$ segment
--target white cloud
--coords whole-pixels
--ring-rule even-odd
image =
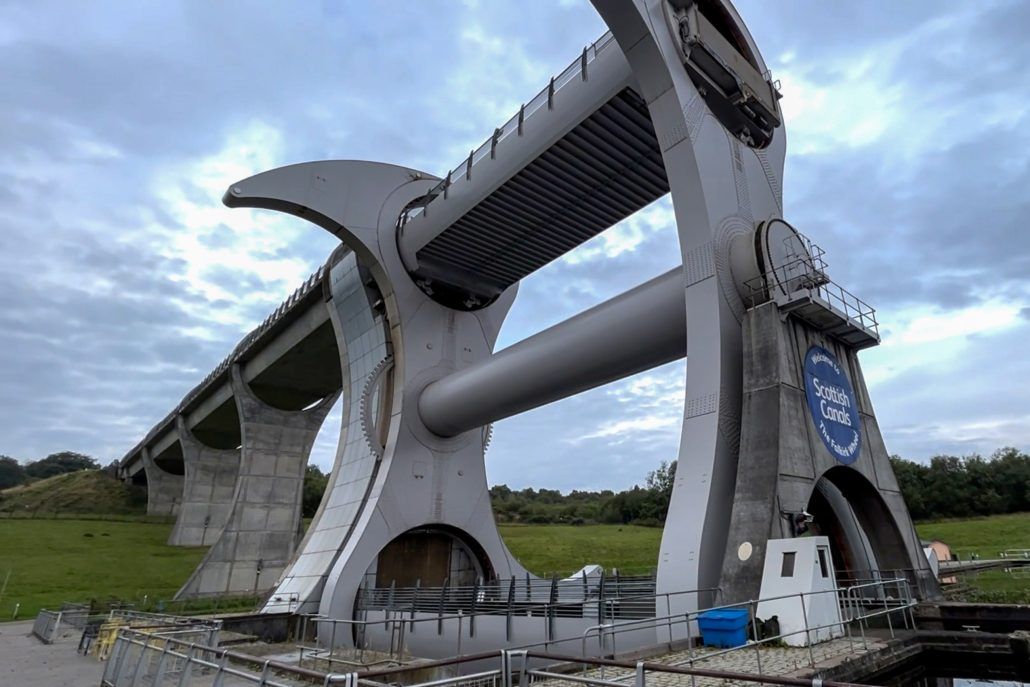
[[[154,194],[163,203],[165,211],[189,230],[171,232],[162,251],[165,256],[184,260],[187,265],[183,279],[208,301],[230,301],[236,306],[211,308],[206,315],[213,321],[236,325],[245,331],[256,324],[244,313],[247,305],[264,304],[271,308],[307,277],[311,268],[301,257],[289,257],[292,247],[305,235],[319,230],[277,213],[227,208],[219,200],[231,183],[280,165],[283,157],[283,138],[280,131],[260,121],[254,121],[229,135],[221,149],[198,160],[185,161],[159,171],[152,183]],[[234,290],[212,280],[211,273],[215,270],[230,270],[242,279],[248,274],[258,277],[259,283],[274,284],[269,291],[250,292]],[[229,232],[231,236],[214,245],[208,239],[218,232]],[[188,336],[206,336],[195,328],[182,332]]]

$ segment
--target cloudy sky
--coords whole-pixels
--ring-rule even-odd
[[[587,0],[433,1],[397,4],[358,2],[64,2],[0,0],[0,452],[28,461],[65,448],[90,453],[105,463],[122,455],[329,254],[336,239],[310,225],[266,212],[225,209],[219,199],[230,181],[291,162],[328,158],[376,159],[443,174],[605,30]],[[1030,234],[1024,223],[1030,212],[1030,4],[1011,1],[844,2],[739,2],[739,8],[782,88],[789,143],[785,184],[785,218],[826,248],[833,277],[877,307],[885,343],[861,355],[889,450],[920,461],[938,453],[988,453],[1003,445],[1030,448]],[[487,465],[493,483],[566,489],[627,487],[677,450],[685,366],[677,362],[497,425]],[[679,255],[667,199],[657,203],[526,280],[501,336],[504,346],[673,267]],[[334,453],[340,418],[334,413],[321,434],[312,460],[327,469]]]

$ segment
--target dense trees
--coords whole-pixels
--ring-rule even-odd
[[[4,455],[0,455],[0,489],[4,489],[21,484],[25,480],[24,467],[16,460],[10,457]]]
[[[306,469],[303,487],[302,498],[302,516],[306,518],[310,518],[314,516],[320,503],[328,482],[328,475],[324,474],[317,466],[309,464]]]
[[[490,491],[495,515],[500,522],[581,524],[591,522],[654,525],[664,522],[668,509],[676,467],[674,462],[668,463],[662,462],[658,469],[648,474],[644,487],[638,486],[618,493],[608,490],[598,492],[572,491],[567,496],[556,490],[546,489],[535,490],[531,488],[515,491],[504,485],[493,486]]]
[[[1030,511],[1030,456],[1013,448],[1003,448],[987,458],[976,455],[966,457],[936,456],[927,463],[918,463],[893,456],[891,462],[913,519],[960,517]],[[617,493],[610,490],[561,492],[553,489],[511,489],[505,485],[493,486],[490,491],[494,512],[499,522],[580,524],[596,522],[651,525],[659,525],[665,521],[675,477],[676,462],[664,463],[646,476],[645,484]],[[26,464],[0,454],[0,490],[27,482],[85,469],[99,469],[99,463],[89,456],[66,450]],[[305,476],[302,509],[304,517],[314,517],[329,479],[317,466],[309,465]],[[116,462],[104,469],[116,475]]]
[[[40,460],[28,463],[25,467],[26,476],[33,479],[42,479],[65,473],[86,469],[100,469],[100,464],[90,456],[70,451],[58,452]]]
[[[901,489],[914,520],[960,517],[1030,511],[1030,456],[1012,448],[1004,448],[985,458],[975,455],[967,457],[938,456],[925,463],[918,463],[895,457],[891,459]],[[648,475],[644,485],[616,493],[611,491],[591,492],[574,491],[566,495],[547,489],[514,491],[504,485],[492,487],[491,492],[495,514],[500,522],[549,523],[570,523],[599,522],[652,525],[662,524],[667,514],[676,467],[675,461],[669,465],[664,463]]]
[[[86,455],[67,451],[52,454],[40,460],[29,462],[23,465],[13,458],[6,456],[0,455],[0,490],[19,485],[25,482],[38,479],[43,479],[57,475],[85,469],[97,469],[101,466],[95,459]]]
[[[936,456],[927,464],[913,462],[892,456],[892,464],[913,519],[919,520],[931,518],[960,517],[1030,511],[1030,456],[1012,448],[997,450],[988,460],[976,455],[963,458],[951,456]]]

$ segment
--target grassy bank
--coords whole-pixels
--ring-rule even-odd
[[[206,549],[169,547],[165,543],[171,530],[170,524],[89,520],[0,519],[0,588],[7,582],[0,601],[0,619],[11,620],[16,604],[20,604],[19,618],[34,616],[39,608],[58,606],[65,601],[86,601],[114,597],[130,600],[171,598],[202,558]]]
[[[145,488],[126,484],[99,470],[84,470],[55,476],[0,491],[0,516],[21,517],[57,516],[71,514],[88,514],[100,516],[144,516],[147,504],[147,494]]]
[[[92,520],[0,518],[0,588],[10,572],[6,587],[0,594],[0,620],[11,620],[15,604],[20,604],[19,618],[34,616],[40,607],[55,607],[66,601],[100,600],[115,597],[139,604],[145,597],[151,602],[172,597],[204,555],[204,549],[170,547],[165,544],[172,524],[108,520],[98,515]],[[531,571],[544,576],[571,574],[587,563],[597,563],[609,570],[616,568],[625,574],[648,574],[656,567],[662,529],[611,525],[564,526],[560,525],[501,525],[501,532],[510,549]],[[965,559],[974,552],[985,558],[995,558],[1005,548],[1030,548],[1030,513],[1023,514],[917,524],[917,530],[923,539],[942,539]],[[973,597],[983,601],[1030,602],[1030,579],[1013,577],[998,570],[970,577]]]
[[[997,559],[1001,551],[1013,548],[1030,548],[1030,512],[958,520],[956,519],[918,523],[916,528],[921,538],[929,540],[937,539],[948,544],[953,553],[967,561],[974,552],[982,559]],[[1019,577],[1001,570],[992,570],[963,576],[962,582],[969,586],[969,590],[962,593],[963,600],[1008,603],[1030,603],[1030,577]]]

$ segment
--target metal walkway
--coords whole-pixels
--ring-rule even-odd
[[[605,35],[533,99],[433,190],[425,204],[404,217],[400,241],[410,271],[426,292],[449,300],[451,305],[470,310],[488,303],[508,287],[669,192],[661,151],[645,102],[634,88],[628,63],[609,33]]]

